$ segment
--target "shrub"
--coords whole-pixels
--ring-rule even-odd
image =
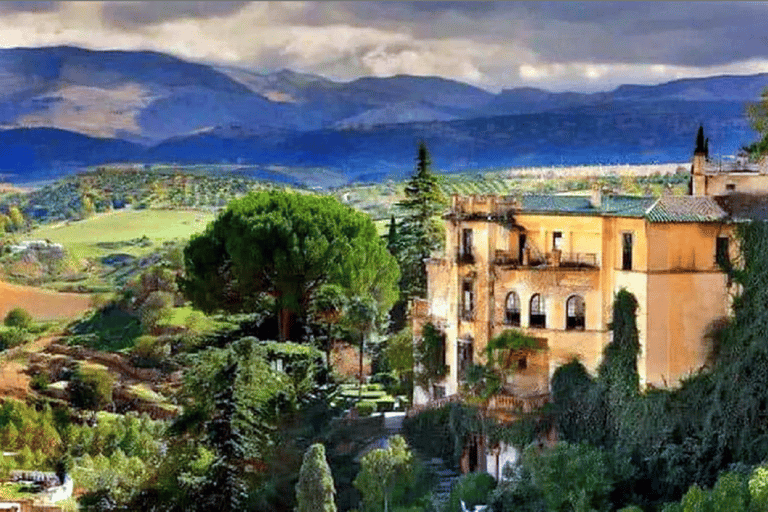
[[[14,308],[8,312],[4,320],[4,325],[8,327],[15,327],[26,330],[31,326],[33,320],[30,314],[24,308]]]
[[[33,390],[43,391],[47,389],[50,382],[50,378],[47,372],[41,371],[33,375],[31,379],[30,386]]]
[[[18,327],[11,327],[0,330],[0,346],[2,349],[13,348],[26,342],[29,338],[28,333],[24,330]]]
[[[390,397],[383,397],[375,400],[376,408],[376,412],[389,412],[394,410],[395,402],[394,398]]]
[[[454,485],[449,498],[446,511],[449,512],[462,512],[461,501],[463,501],[469,510],[473,510],[476,505],[483,505],[488,503],[490,494],[496,486],[496,480],[489,474],[482,472],[464,474]]]
[[[95,367],[84,367],[80,364],[72,377],[69,388],[72,403],[77,407],[88,408],[98,408],[104,406],[112,401],[112,394],[114,383],[114,378],[106,369]]]
[[[144,361],[154,361],[158,362],[169,355],[169,348],[167,344],[163,343],[161,339],[155,336],[148,335],[144,335],[137,338],[134,346],[131,351],[132,355]]]
[[[364,400],[357,403],[355,407],[359,415],[359,416],[363,417],[370,416],[376,408],[376,403]]]

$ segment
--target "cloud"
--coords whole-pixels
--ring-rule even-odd
[[[493,90],[518,86],[534,86],[558,90],[605,90],[622,83],[656,83],[684,76],[768,71],[768,39],[763,20],[768,18],[768,4],[748,2],[433,2],[232,2],[0,2],[0,30],[3,46],[78,45],[93,49],[150,49],[192,60],[240,65],[262,70],[289,68],[347,81],[364,75],[386,76],[397,74],[436,75],[463,81]]]
[[[59,6],[58,2],[52,1],[2,1],[0,4],[0,14],[12,12],[44,12],[57,10]]]
[[[217,17],[235,14],[250,2],[244,1],[175,1],[171,2],[125,1],[109,1],[103,3],[103,18],[105,22],[118,26],[137,26],[157,24],[168,20]]]

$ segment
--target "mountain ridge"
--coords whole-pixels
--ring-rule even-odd
[[[436,161],[445,169],[477,165],[500,166],[597,161],[687,161],[698,124],[704,124],[714,150],[726,155],[736,151],[754,137],[744,117],[744,103],[756,100],[768,83],[768,74],[682,78],[656,85],[625,84],[605,92],[553,92],[533,87],[510,88],[496,93],[452,79],[406,75],[363,77],[344,82],[286,69],[268,73],[241,67],[195,63],[155,51],[91,50],[70,46],[0,49],[0,140],[23,145],[26,156],[0,157],[0,169],[16,173],[48,172],[54,167],[100,164],[118,160],[233,162],[307,166],[326,165],[345,170],[350,180],[372,175],[387,176],[410,170],[413,150],[420,139],[428,141]],[[39,129],[53,128],[89,137],[71,139],[80,153],[62,148],[63,134]],[[46,149],[45,138],[59,149]],[[18,130],[38,130],[23,136]]]

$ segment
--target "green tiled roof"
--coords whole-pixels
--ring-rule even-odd
[[[602,195],[600,207],[593,207],[590,196],[582,195],[563,195],[531,194],[514,197],[520,206],[519,212],[550,214],[574,214],[578,215],[645,218],[651,222],[709,222],[722,221],[728,218],[728,214],[712,197],[686,196],[665,196],[660,198],[645,196]]]
[[[584,215],[633,217],[643,218],[644,214],[655,202],[657,198],[637,196],[602,195],[600,208],[592,207],[590,196],[578,195],[556,195],[533,194],[514,197],[520,205],[520,212],[533,213],[575,214]]]
[[[661,198],[647,211],[646,218],[651,222],[713,222],[725,220],[728,216],[727,212],[722,209],[712,197],[704,196],[666,196]]]

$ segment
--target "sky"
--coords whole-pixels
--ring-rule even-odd
[[[92,49],[154,50],[197,62],[240,66],[265,72],[288,68],[345,82],[362,76],[388,76],[403,74],[443,77],[469,83],[494,92],[513,87],[537,87],[554,91],[570,90],[587,92],[610,90],[621,84],[655,84],[686,77],[768,72],[768,2],[451,2],[445,1],[387,2],[242,2],[238,1],[98,2],[1,1],[0,6],[0,48],[71,45]]]

